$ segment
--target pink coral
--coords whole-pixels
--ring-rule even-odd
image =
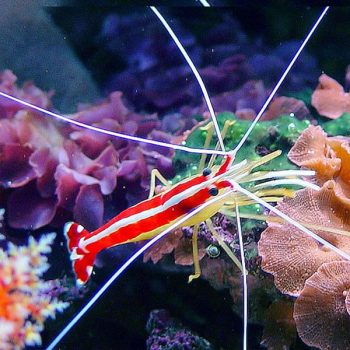
[[[93,194],[98,199],[96,205],[103,205],[101,194],[106,195],[112,193],[116,185],[116,178],[118,162],[117,151],[111,146],[105,148],[95,160],[91,159],[82,153],[79,147],[73,141],[66,139],[55,124],[43,117],[24,111],[20,111],[10,120],[6,119],[0,120],[0,124],[10,131],[6,139],[0,139],[0,145],[1,149],[0,160],[2,164],[0,175],[1,184],[5,187],[16,189],[9,195],[8,206],[8,219],[11,226],[15,228],[25,228],[36,229],[49,223],[53,220],[58,207],[74,212],[75,216],[83,215],[80,212],[86,212],[86,216],[92,215],[96,220],[96,224],[102,224],[102,211],[95,212],[96,207],[89,205],[75,207],[77,197],[86,196],[84,190],[86,185],[90,188],[89,195]],[[82,198],[81,203],[86,203]]]
[[[7,93],[13,96],[43,108],[51,108],[51,97],[53,96],[53,92],[46,93],[38,88],[31,82],[27,82],[20,88],[16,85],[17,77],[9,70],[5,70],[0,73],[0,91]],[[0,97],[0,115],[3,117],[10,117],[20,110],[24,108],[13,101]]]
[[[302,120],[309,116],[310,112],[303,101],[289,97],[281,96],[277,97],[272,101],[267,110],[262,117],[261,120],[271,120],[276,118],[284,114],[290,115],[292,113],[298,119]]]
[[[320,115],[333,119],[340,117],[344,112],[350,112],[350,97],[349,93],[345,92],[343,88],[337,81],[323,73],[319,78],[319,84],[313,94],[311,103],[316,109]]]
[[[174,152],[156,147],[129,142],[68,125],[57,124],[54,120],[23,110],[14,109],[5,103],[0,111],[0,175],[0,186],[13,189],[9,194],[8,203],[8,223],[15,228],[36,229],[53,222],[60,225],[71,212],[74,218],[89,229],[93,229],[102,224],[104,213],[104,196],[112,194],[116,187],[118,178],[124,183],[132,183],[136,193],[132,199],[132,190],[128,195],[129,204],[144,198],[145,193],[144,189],[148,187],[150,170],[154,166],[167,175],[171,175],[172,169],[171,158]],[[154,128],[161,126],[156,115],[143,115],[132,112],[123,104],[121,92],[113,92],[109,98],[97,105],[85,107],[70,117],[76,120],[109,130],[171,142],[171,136]],[[3,79],[0,89],[46,108],[50,105],[49,95],[31,85],[26,85],[21,89],[15,85],[16,77],[8,71],[3,74]]]

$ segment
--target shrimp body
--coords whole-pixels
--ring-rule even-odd
[[[153,197],[143,201],[123,211],[95,231],[89,232],[82,226],[71,221],[65,225],[64,232],[67,238],[67,243],[77,280],[80,285],[86,283],[92,273],[95,257],[100,251],[117,245],[151,239],[174,223],[179,219],[207,201],[211,197],[228,188],[232,188],[232,184],[224,178],[225,172],[232,162],[232,158],[229,154],[223,163],[214,174],[206,170],[201,174],[193,176],[175,185],[171,188]],[[206,220],[217,212],[223,204],[218,202],[185,221],[184,226],[192,226]]]

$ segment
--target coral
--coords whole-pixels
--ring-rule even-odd
[[[262,234],[258,244],[259,254],[262,258],[261,266],[265,271],[274,274],[276,287],[284,293],[294,296],[298,296],[303,288],[306,280],[317,271],[320,266],[324,263],[343,259],[338,254],[325,248],[310,237],[297,230],[290,224],[283,222],[276,222],[268,219],[268,227]],[[294,198],[285,198],[282,202],[278,203],[277,208],[295,220],[306,225],[313,225],[313,231],[318,235],[346,252],[350,253],[350,237],[331,233],[325,228],[340,228],[345,231],[350,229],[350,224],[345,222],[347,214],[336,195],[334,191],[332,180],[324,184],[320,191],[315,191],[308,189],[297,191]],[[269,215],[273,219],[275,215]]]
[[[308,117],[311,114],[303,101],[298,99],[289,97],[282,96],[274,99],[270,104],[267,110],[262,117],[261,120],[271,120],[276,118],[282,115],[290,115],[295,116],[298,120],[302,120]]]
[[[0,91],[1,91],[25,101],[46,109],[51,107],[51,97],[53,96],[53,92],[46,93],[38,88],[31,82],[25,82],[20,89],[16,84],[17,78],[11,70],[5,70],[0,73]],[[2,118],[7,117],[11,117],[19,110],[23,109],[23,107],[13,101],[0,96],[0,114]]]
[[[288,155],[289,159],[298,165],[311,169],[316,171],[316,179],[320,185],[324,184],[327,180],[333,179],[332,185],[334,188],[334,193],[344,207],[345,212],[343,217],[346,222],[350,222],[346,215],[350,210],[350,139],[346,137],[327,137],[320,126],[309,126],[302,134],[290,151]]]
[[[323,73],[319,78],[319,84],[314,92],[312,96],[312,104],[316,109],[320,115],[333,119],[340,117],[344,112],[350,112],[350,95],[344,91],[343,87],[335,80]]]
[[[119,71],[108,72],[104,85],[108,92],[116,89],[124,91],[127,98],[138,110],[145,109],[153,111],[160,109],[167,113],[182,106],[181,111],[189,117],[194,112],[200,114],[207,109],[205,105],[200,106],[202,97],[197,85],[190,71],[170,38],[158,24],[146,17],[136,14],[127,16],[111,13],[104,20],[99,38],[100,45],[107,49],[110,54],[126,69]],[[261,80],[269,87],[277,81],[280,76],[280,71],[285,68],[291,56],[298,48],[298,41],[292,41],[279,44],[277,48],[268,48],[259,41],[252,42],[241,29],[238,23],[227,14],[222,13],[218,18],[219,22],[213,26],[206,26],[204,35],[194,35],[179,21],[172,21],[177,35],[197,67],[209,92],[217,111],[236,111],[244,108],[247,104],[256,110],[262,106],[268,92]],[[287,76],[284,87],[295,90],[311,85],[317,77],[315,60],[305,52],[304,61],[298,63],[293,71],[293,75]],[[142,28],[143,39],[141,46],[139,40],[141,34],[138,28]],[[237,98],[237,89],[241,97],[236,110]],[[126,34],[128,38],[127,42],[122,42]],[[198,23],[197,27],[201,29],[202,23]],[[192,25],[196,26],[194,16]]]
[[[261,265],[264,271],[274,274],[276,287],[282,292],[297,297],[294,310],[294,317],[300,337],[306,344],[323,349],[350,349],[348,338],[350,322],[346,301],[347,291],[350,285],[347,276],[349,263],[342,261],[342,258],[292,226],[277,219],[275,215],[271,214],[267,220],[268,228],[262,233],[258,246],[262,261]],[[319,236],[345,252],[350,253],[350,238],[347,234],[350,230],[349,214],[350,210],[350,188],[349,167],[350,153],[349,138],[343,137],[328,137],[321,127],[311,125],[300,136],[288,154],[289,159],[298,165],[316,171],[315,180],[322,188],[318,191],[307,189],[297,191],[294,198],[286,198],[281,202],[276,207],[292,218],[308,227]],[[333,125],[336,121],[328,122],[328,129]]]
[[[205,339],[195,334],[176,320],[172,318],[166,310],[153,310],[150,314],[149,318],[147,322],[146,329],[149,334],[146,345],[148,350],[193,350],[191,349],[200,350],[209,350],[213,349],[210,343]]]
[[[55,237],[54,233],[43,235],[39,240],[29,237],[28,245],[17,247],[9,242],[7,251],[0,249],[0,335],[0,348],[6,350],[21,349],[27,346],[41,345],[41,338],[40,333],[44,327],[44,321],[48,318],[55,318],[56,312],[61,312],[70,305],[69,303],[60,301],[50,296],[51,282],[47,282],[42,279],[43,274],[48,270],[49,266],[46,255],[51,252],[51,245]]]
[[[349,338],[350,328],[350,316],[346,306],[346,302],[350,289],[350,263],[343,261],[333,261],[322,265],[306,282],[305,286],[302,291],[295,304],[294,311],[294,317],[299,335],[306,344],[321,349],[343,350],[350,349],[350,342]]]
[[[293,162],[299,166],[302,166],[316,171],[317,177],[321,183],[332,178],[339,172],[341,165],[341,160],[337,158],[335,153],[332,149],[327,141],[327,135],[325,134],[320,126],[313,126],[311,125],[305,130],[291,149],[288,154],[288,158]]]
[[[4,103],[0,100],[0,133],[0,186],[10,189],[7,206],[8,222],[12,228],[36,229],[51,223],[59,225],[69,218],[69,214],[89,229],[93,229],[101,225],[104,217],[104,196],[112,194],[117,185],[117,179],[134,185],[134,199],[129,192],[129,205],[145,197],[144,189],[148,187],[150,171],[155,166],[166,176],[172,174],[171,151],[158,147],[128,142],[67,125],[61,125],[50,119],[28,111],[15,109],[12,105]],[[132,112],[123,104],[121,92],[115,92],[106,100],[95,106],[81,106],[80,111],[70,116],[73,119],[106,129],[169,142],[172,138],[166,133],[157,129],[161,127],[156,115],[143,115]],[[3,72],[2,89],[45,108],[50,104],[49,96],[31,84],[18,88],[15,83],[15,77],[10,71]]]
[[[73,141],[66,139],[57,127],[49,120],[29,112],[19,111],[11,120],[5,119],[0,120],[0,124],[7,133],[0,138],[0,147],[1,151],[0,160],[1,164],[0,179],[2,187],[16,189],[9,195],[8,206],[8,216],[9,224],[15,228],[23,228],[36,229],[50,223],[53,219],[58,208],[63,208],[74,212],[75,216],[87,215],[85,211],[90,212],[92,208],[96,209],[103,204],[101,194],[110,194],[116,186],[116,177],[118,160],[116,151],[111,145],[103,150],[97,158],[93,160],[87,157]],[[101,208],[97,213],[93,214],[97,224],[102,222]],[[91,201],[86,203],[86,197],[91,198],[91,195],[96,197],[95,206],[91,206]]]

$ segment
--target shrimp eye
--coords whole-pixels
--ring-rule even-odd
[[[203,169],[202,175],[205,177],[209,176],[211,173],[211,169],[210,168],[207,168]]]
[[[211,244],[206,248],[206,252],[207,254],[210,258],[217,258],[220,254],[220,250],[216,245]]]
[[[211,196],[216,196],[218,193],[219,192],[217,187],[213,186],[211,188],[210,186],[209,193]]]

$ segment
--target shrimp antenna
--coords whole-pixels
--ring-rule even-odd
[[[225,148],[221,134],[220,130],[215,114],[209,95],[202,79],[197,69],[178,38],[165,19],[160,13],[155,6],[150,6],[150,8],[155,14],[159,19],[165,28],[168,32],[187,62],[196,78],[198,82],[202,92],[205,100],[212,119],[217,136],[220,147],[225,153]]]
[[[210,4],[205,0],[199,0],[199,1],[203,7],[210,7]]]
[[[158,141],[120,133],[101,128],[81,122],[45,109],[41,107],[35,105],[31,103],[20,99],[0,91],[0,96],[13,101],[19,104],[64,122],[71,124],[90,130],[112,136],[131,141],[151,144],[157,146],[179,150],[191,153],[204,154],[210,154],[225,155],[225,151],[211,150],[207,150],[187,147],[185,146],[167,143]]]
[[[299,48],[292,59],[279,80],[272,91],[262,107],[254,120],[234,150],[230,151],[231,155],[232,153],[234,158],[237,153],[243,145],[247,139],[257,123],[260,119],[267,108],[267,107],[273,98],[293,66],[305,47],[329,9],[328,5],[322,12],[310,30]]]
[[[170,226],[165,230],[161,233],[149,241],[141,248],[137,251],[116,271],[98,291],[82,309],[78,313],[62,330],[46,349],[47,350],[53,350],[55,346],[59,344],[59,343],[63,338],[77,323],[89,310],[110,286],[118,277],[120,277],[125,270],[142,254],[154,244],[175,229],[192,217],[197,214],[204,209],[214,203],[221,200],[234,192],[236,190],[233,188],[221,195],[213,198],[209,200],[192,211]]]

